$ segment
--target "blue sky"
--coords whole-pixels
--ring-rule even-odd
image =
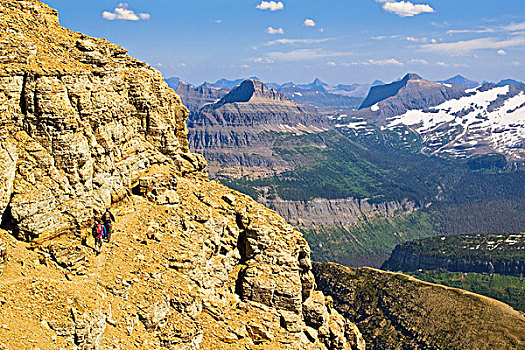
[[[430,80],[444,79],[459,74],[475,80],[499,81],[504,78],[525,79],[525,0],[316,0],[253,1],[249,0],[131,0],[124,2],[100,0],[81,1],[61,0],[45,0],[44,2],[59,10],[62,25],[89,35],[105,38],[128,49],[130,54],[161,70],[166,77],[177,76],[195,84],[224,77],[229,78],[256,76],[267,82],[310,82],[317,76],[329,83],[371,82],[376,79],[392,81],[408,72],[415,72]]]

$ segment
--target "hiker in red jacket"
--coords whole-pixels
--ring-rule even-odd
[[[97,254],[100,254],[102,249],[102,239],[106,234],[106,229],[103,223],[102,222],[95,219],[95,222],[92,228],[92,234],[95,239],[95,249],[97,252]]]

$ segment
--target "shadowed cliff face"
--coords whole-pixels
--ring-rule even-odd
[[[347,350],[364,347],[359,331],[332,308],[329,299],[314,289],[309,247],[301,234],[276,214],[249,198],[207,179],[204,157],[189,152],[185,122],[188,112],[157,71],[126,55],[123,49],[104,40],[87,37],[60,27],[56,11],[37,1],[0,0],[0,35],[3,44],[0,55],[0,197],[2,224],[0,237],[0,348],[61,348],[104,349],[108,348],[235,349],[243,348]],[[105,244],[100,255],[95,255],[89,222],[97,213],[110,206],[117,218],[111,244]]]

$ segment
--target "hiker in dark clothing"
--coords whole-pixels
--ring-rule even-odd
[[[97,251],[97,255],[101,253],[102,245],[102,239],[106,233],[106,229],[104,225],[101,221],[95,220],[95,222],[92,228],[92,235],[95,239],[95,250]]]
[[[115,219],[112,213],[111,213],[108,208],[102,216],[101,220],[105,226],[106,232],[105,238],[106,242],[110,242],[111,238],[112,228],[112,222],[115,222]]]

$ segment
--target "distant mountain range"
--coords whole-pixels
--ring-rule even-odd
[[[308,104],[319,107],[336,109],[341,110],[350,110],[357,109],[361,103],[363,99],[368,93],[371,87],[383,84],[383,82],[377,80],[371,84],[356,84],[331,86],[316,78],[311,84],[296,84],[289,82],[283,84],[271,83],[265,83],[265,85],[276,90],[286,96],[293,101],[302,104]],[[198,95],[202,93],[203,99],[207,103],[212,102],[206,97],[215,96],[219,98],[225,95],[228,91],[216,92],[207,89],[230,90],[242,83],[245,80],[254,80],[261,81],[256,77],[252,77],[245,79],[238,79],[234,80],[220,79],[212,83],[206,82],[198,86],[183,82],[177,77],[166,79],[169,86],[178,92],[181,97],[190,100],[188,108],[192,109],[198,106],[202,107],[204,104],[194,103]],[[194,92],[190,91],[190,87],[193,88]]]
[[[400,79],[390,84],[386,84],[380,80],[376,80],[370,84],[361,83],[330,85],[317,78],[309,84],[297,84],[290,82],[281,84],[264,82],[265,85],[283,94],[293,101],[302,104],[309,104],[318,107],[339,110],[354,110],[370,106],[371,98],[377,100],[377,88],[372,96],[368,95],[372,88],[386,85],[391,89],[393,85],[403,85]],[[222,78],[214,82],[205,82],[198,86],[182,81],[178,76],[166,79],[169,86],[178,92],[185,102],[190,110],[197,110],[207,103],[215,102],[232,89],[248,79],[260,81],[257,77],[253,77],[230,80]],[[487,82],[479,83],[459,75],[445,80],[435,82],[457,91],[459,86],[469,89],[479,87]],[[510,85],[518,85],[522,83],[512,79],[506,79],[494,84],[499,86]],[[427,102],[431,104],[437,100]],[[364,101],[368,97],[368,101]]]
[[[515,84],[502,87],[492,84],[471,88],[452,82],[431,82],[413,72],[392,83],[372,86],[368,95],[359,103],[363,108],[356,110],[312,106],[313,103],[299,103],[293,93],[315,102],[313,96],[346,97],[328,92],[332,87],[318,79],[309,84],[297,85],[290,83],[273,87],[254,79],[244,80],[232,89],[204,86],[196,87],[180,81],[169,80],[191,112],[188,121],[190,148],[204,155],[208,162],[210,175],[268,205],[304,231],[312,245],[314,256],[321,261],[327,259],[353,265],[370,264],[378,266],[386,259],[396,244],[408,240],[440,234],[464,233],[466,226],[477,232],[513,232],[521,227],[518,219],[522,212],[507,192],[521,194],[523,185],[510,174],[504,185],[495,185],[504,180],[491,179],[490,172],[505,172],[523,168],[523,130],[525,105],[524,86]],[[463,225],[461,229],[448,225],[450,217],[464,208],[462,189],[479,189],[468,197],[480,202],[480,209],[459,220]],[[436,224],[429,220],[426,213],[418,214],[427,204],[441,216]],[[488,206],[496,213],[488,222],[483,213]],[[436,201],[445,207],[458,206],[449,212],[436,206]],[[378,222],[384,217],[395,217],[394,221]],[[317,238],[326,235],[333,237],[329,241]],[[363,216],[371,220],[369,224],[362,223]],[[455,77],[455,81],[466,84],[465,80]],[[230,86],[223,81],[214,86]],[[339,90],[355,88],[340,85]],[[360,237],[359,243],[354,242],[353,236]],[[382,242],[381,250],[374,242]]]
[[[468,89],[475,88],[481,85],[479,82],[473,81],[464,77],[460,75],[457,75],[453,77],[443,81],[437,81],[438,83],[453,84],[459,85],[464,87]]]

